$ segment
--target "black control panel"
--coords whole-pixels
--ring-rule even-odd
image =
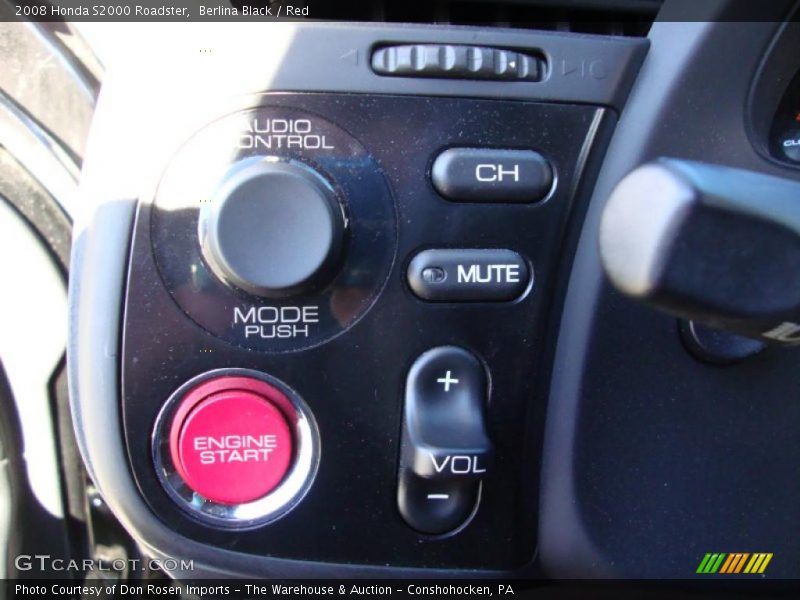
[[[265,95],[199,130],[172,158],[151,197],[141,199],[131,251],[122,350],[123,417],[127,448],[135,481],[153,512],[170,528],[196,540],[250,554],[320,561],[435,567],[509,569],[527,564],[535,554],[539,470],[549,369],[565,269],[589,189],[578,184],[590,181],[614,118],[607,110],[589,105],[446,98],[297,93]],[[225,460],[245,476],[247,460],[271,485],[237,487],[234,493],[216,493],[215,481],[231,481]],[[261,430],[239,414],[245,408],[261,415],[270,429]],[[291,498],[281,505],[282,479],[295,477]],[[225,414],[237,414],[237,433],[224,429]],[[214,473],[203,475],[204,461],[213,463]]]

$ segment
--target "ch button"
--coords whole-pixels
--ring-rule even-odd
[[[451,201],[499,203],[523,203],[539,201],[547,196],[553,185],[553,171],[548,161],[540,154],[532,150],[521,150],[482,148],[450,148],[439,154],[432,165],[431,176],[433,185],[442,196]]]
[[[398,489],[398,504],[401,514],[410,526],[424,533],[441,534],[453,530],[466,521],[476,507],[481,481],[489,469],[493,450],[486,428],[487,380],[483,365],[471,352],[458,347],[446,346],[432,349],[422,354],[412,366],[407,377]]]

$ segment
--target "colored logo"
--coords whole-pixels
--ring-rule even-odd
[[[706,553],[695,572],[699,574],[763,574],[771,560],[774,553]]]

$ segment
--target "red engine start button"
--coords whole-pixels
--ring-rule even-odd
[[[247,503],[265,496],[281,482],[289,468],[293,458],[293,439],[286,417],[280,407],[292,406],[284,394],[265,382],[245,377],[221,377],[204,383],[190,391],[176,412],[171,426],[169,440],[171,457],[176,470],[190,488],[208,500],[229,505]]]

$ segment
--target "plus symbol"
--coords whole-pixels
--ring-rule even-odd
[[[455,385],[459,383],[459,379],[452,378],[450,369],[446,373],[445,377],[437,379],[437,383],[443,383],[444,391],[449,393],[451,384]]]

